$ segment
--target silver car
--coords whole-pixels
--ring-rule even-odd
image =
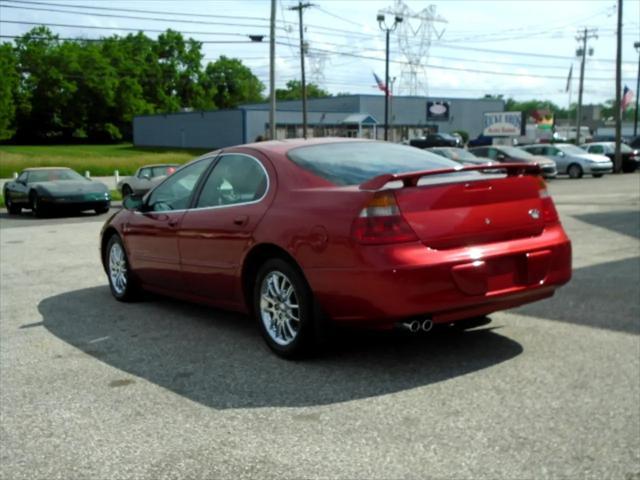
[[[556,144],[532,145],[520,147],[533,154],[545,156],[554,160],[557,166],[558,174],[567,174],[571,178],[580,178],[586,174],[591,175],[596,178],[601,177],[606,173],[611,173],[613,169],[613,164],[609,158],[603,155],[591,154],[573,144],[565,143]]]
[[[156,164],[154,165],[147,165],[139,168],[133,176],[124,178],[118,183],[117,188],[121,193],[124,198],[132,194],[143,194],[162,181],[167,176],[174,172],[180,165],[178,164]]]

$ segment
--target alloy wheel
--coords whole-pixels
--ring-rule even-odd
[[[291,280],[282,272],[275,270],[268,273],[264,278],[261,285],[260,310],[260,317],[269,336],[276,344],[283,346],[289,345],[295,340],[299,333],[301,325],[300,314],[301,316],[300,305],[295,288]]]
[[[122,295],[126,292],[128,272],[126,260],[124,252],[120,243],[114,241],[109,252],[109,276],[113,289],[118,295]]]

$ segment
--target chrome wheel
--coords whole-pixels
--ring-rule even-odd
[[[120,295],[124,295],[127,285],[127,267],[126,258],[122,247],[119,242],[114,242],[109,252],[109,277],[113,288],[116,294]]]
[[[290,345],[296,338],[301,328],[300,311],[300,306],[297,293],[291,280],[282,272],[275,270],[268,273],[263,279],[260,290],[260,316],[266,331],[272,340],[279,345],[284,346]]]

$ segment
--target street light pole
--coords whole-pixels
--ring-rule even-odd
[[[637,82],[635,96],[636,96],[635,101],[634,128],[634,138],[637,134],[638,126],[638,110],[639,104],[638,100],[640,95],[640,42],[635,42],[634,47],[638,52],[639,55],[638,60],[638,67]]]
[[[383,13],[378,13],[377,18],[380,29],[386,33],[386,45],[385,68],[385,107],[384,140],[388,141],[389,119],[389,96],[390,92],[389,79],[389,58],[390,54],[389,49],[390,37],[390,33],[396,29],[398,23],[402,23],[402,17],[398,16],[394,16],[394,21],[391,26],[387,26],[385,16]]]

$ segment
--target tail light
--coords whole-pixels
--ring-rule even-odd
[[[546,182],[540,177],[540,184],[539,195],[541,199],[542,203],[542,215],[544,222],[548,225],[555,224],[559,222],[558,214],[553,201],[548,191],[546,186]]]
[[[399,243],[417,241],[418,237],[402,215],[397,204],[393,193],[388,191],[375,194],[371,201],[363,208],[359,215],[355,220],[352,227],[352,235],[359,242],[365,244],[382,244]]]

